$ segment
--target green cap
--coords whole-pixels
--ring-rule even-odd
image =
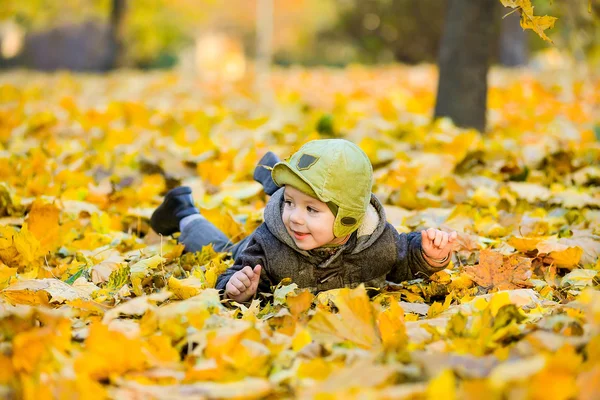
[[[373,171],[370,161],[365,153],[356,145],[346,140],[340,139],[326,139],[311,141],[302,146],[289,160],[277,163],[272,169],[272,177],[277,186],[290,185],[305,193],[326,203],[333,203],[338,209],[334,223],[333,232],[336,237],[345,236],[358,229],[364,217],[371,198]]]

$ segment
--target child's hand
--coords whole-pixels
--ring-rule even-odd
[[[247,266],[233,274],[226,285],[225,292],[226,297],[241,303],[246,301],[253,297],[257,290],[259,282],[261,270],[262,269],[261,265],[256,265],[253,270],[250,266]]]
[[[436,229],[431,228],[426,230],[421,231],[422,237],[422,246],[423,254],[431,261],[439,263],[439,260],[444,260],[450,253],[457,238],[457,232],[455,231],[449,233]]]

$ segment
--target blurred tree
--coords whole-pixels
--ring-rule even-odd
[[[272,88],[270,84],[270,70],[272,62],[273,44],[273,0],[260,0],[257,2],[256,19],[256,43],[255,80],[255,91],[257,92],[261,104],[267,106],[271,105],[273,101],[273,97]]]
[[[126,7],[126,0],[67,0],[59,2],[48,0],[2,0],[0,11],[0,20],[14,20],[26,29],[27,37],[22,58],[49,68],[58,68],[66,66],[60,59],[75,57],[71,54],[79,51],[80,57],[76,60],[67,60],[66,65],[73,65],[75,69],[105,69],[115,64],[130,66],[151,66],[159,56],[166,53],[174,55],[182,44],[192,40],[193,32],[215,5],[217,0],[137,0]],[[91,64],[96,65],[102,64],[103,68],[90,68]],[[63,49],[51,55],[51,48]]]
[[[435,112],[435,117],[450,117],[456,125],[466,127],[473,127],[481,131],[485,130],[485,120],[487,97],[487,75],[490,59],[490,46],[493,36],[493,26],[495,11],[497,7],[497,0],[450,0],[439,58],[439,79]]]
[[[494,21],[497,8],[497,0],[449,0],[448,11],[438,60],[439,78],[434,117],[450,117],[456,125],[484,131],[486,126],[487,92],[487,73],[489,69]],[[534,8],[529,0],[499,0],[504,6],[512,8],[514,12],[520,12],[520,24],[523,29],[532,29],[544,40],[550,41],[544,31],[553,27],[556,18],[549,16],[538,16],[533,14]]]
[[[501,19],[498,61],[502,66],[513,67],[522,66],[527,63],[528,55],[528,45],[526,32],[520,27],[520,15],[514,12]]]
[[[123,40],[124,22],[125,13],[126,13],[127,4],[126,0],[112,0],[111,12],[109,22],[109,45],[112,49],[108,63],[110,68],[114,68],[118,66],[122,63],[124,46]]]
[[[338,15],[337,21],[329,27],[319,32],[316,54],[326,61],[333,63],[357,62],[370,63],[399,61],[412,64],[421,62],[434,61],[439,47],[447,0],[337,0],[335,3]]]

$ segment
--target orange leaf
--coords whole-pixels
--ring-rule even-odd
[[[537,244],[541,241],[545,239],[544,237],[525,237],[513,236],[508,240],[508,244],[515,248],[517,250],[521,252],[526,252],[531,251],[536,249]]]
[[[540,253],[548,254],[556,263],[558,266],[566,268],[574,268],[579,262],[583,254],[583,249],[580,247],[561,243],[561,239],[557,240],[553,239],[549,239],[540,243],[536,246]]]
[[[297,295],[290,294],[286,297],[286,301],[290,311],[292,315],[296,318],[302,313],[309,309],[315,296],[310,292],[305,290],[301,292]]]
[[[90,328],[90,332],[85,344],[85,350],[80,354],[75,363],[75,370],[87,374],[91,377],[98,379],[105,378],[112,374],[122,374],[128,371],[143,370],[149,365],[148,358],[149,352],[145,343],[140,340],[127,338],[123,333],[116,331],[110,331],[107,326],[100,323],[95,323]]]
[[[467,266],[464,270],[469,277],[479,285],[491,289],[496,289],[501,290],[518,288],[524,286],[529,286],[524,283],[531,277],[531,259],[513,255],[506,257],[499,253],[489,249],[481,250],[479,266]]]
[[[42,251],[44,252],[55,249],[62,242],[60,233],[59,218],[60,210],[55,204],[44,204],[40,201],[36,200],[33,204],[27,220],[27,224],[30,231],[39,241]]]

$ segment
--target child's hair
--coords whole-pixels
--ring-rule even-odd
[[[313,140],[304,145],[286,161],[278,162],[272,170],[272,178],[278,186],[289,185],[327,204],[336,217],[334,223],[333,232],[336,237],[346,236],[358,229],[364,217],[371,198],[373,171],[370,161],[365,153],[356,145],[346,140],[340,139]]]

